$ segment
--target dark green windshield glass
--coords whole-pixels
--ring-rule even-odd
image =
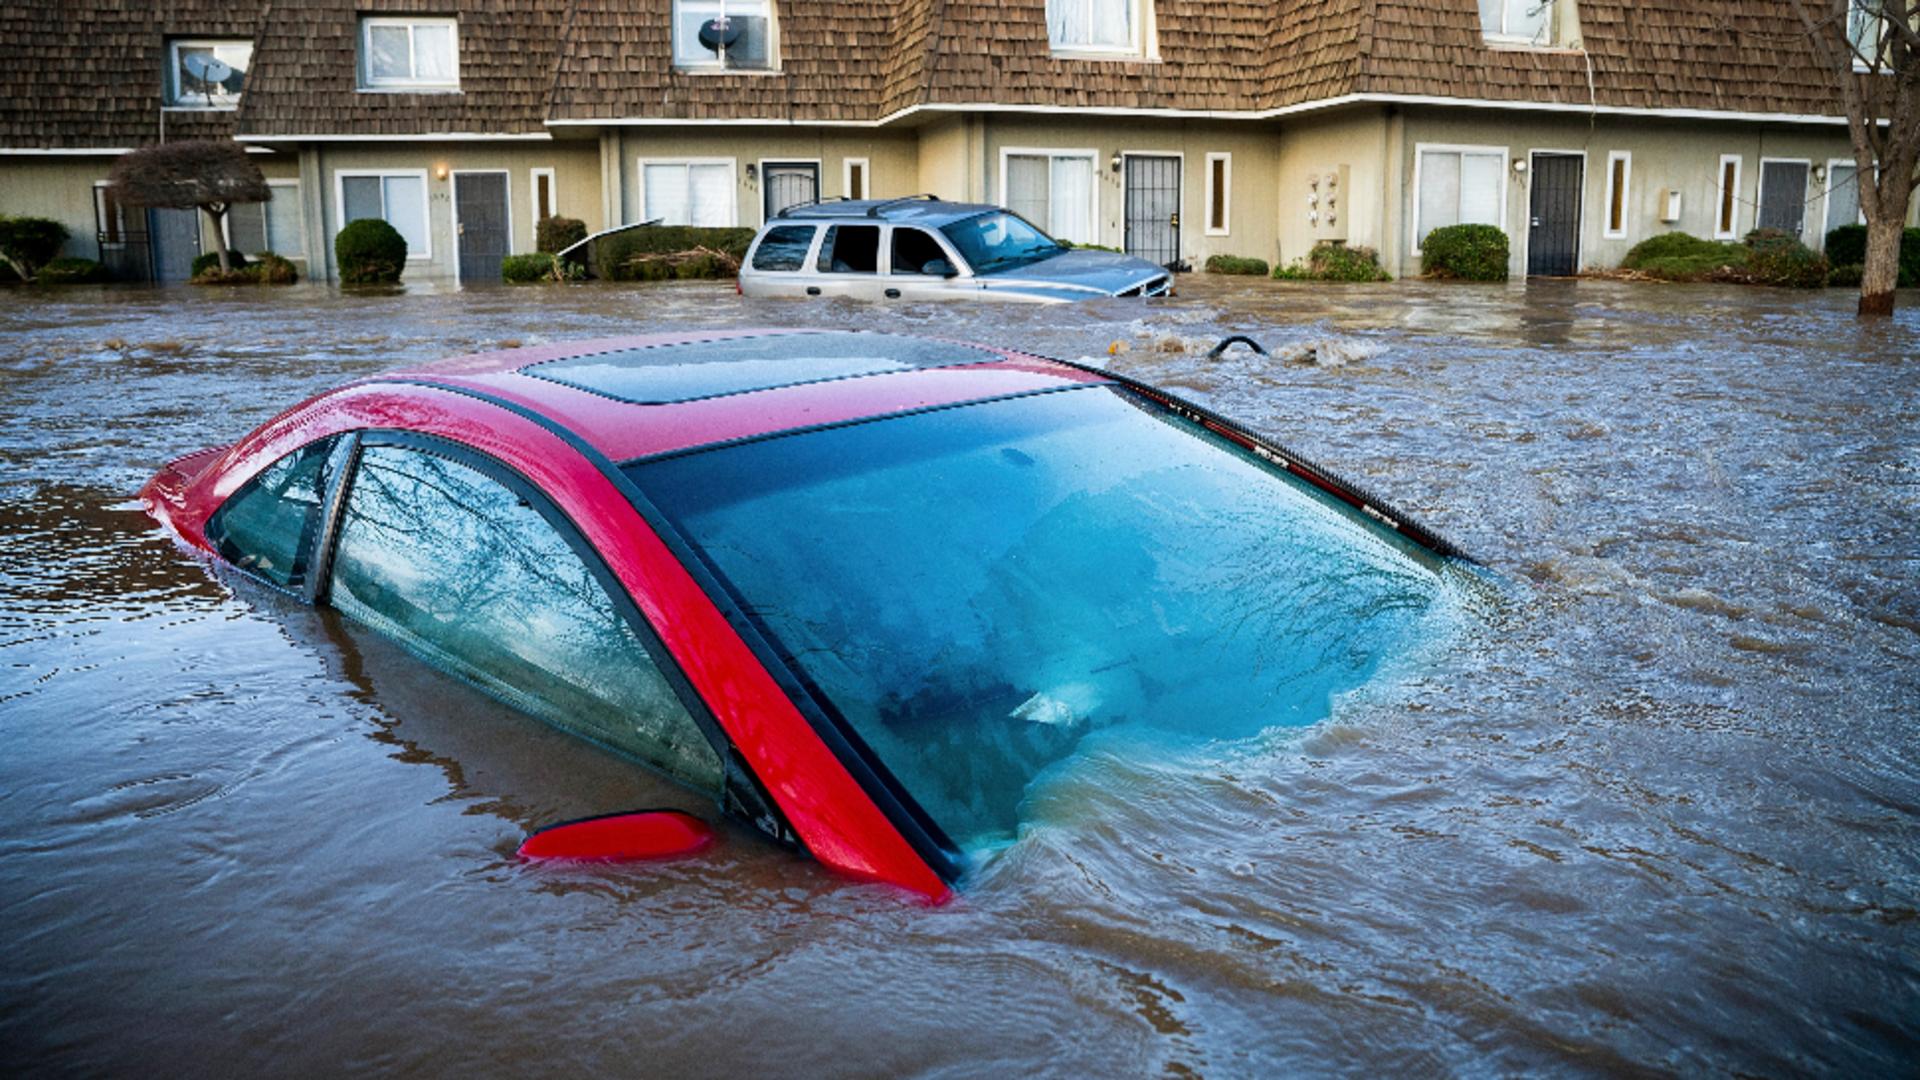
[[[771,439],[631,466],[630,475],[678,526],[792,665],[957,845],[970,849],[1012,837],[1033,784],[1090,743],[1119,731],[1177,741],[1236,737],[1324,718],[1333,695],[1355,687],[1411,636],[1442,590],[1437,572],[1372,525],[1215,437],[1118,389],[1092,386]]]

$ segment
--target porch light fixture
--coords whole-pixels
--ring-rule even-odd
[[[1515,157],[1512,162],[1512,168],[1515,173],[1524,173],[1527,169],[1527,160],[1523,157]]]
[[[448,166],[443,163],[435,165],[435,176],[437,180],[445,181],[448,177],[449,173]]]
[[[1121,171],[1122,167],[1122,156],[1117,150],[1112,156],[1110,160],[1110,170],[1117,173]]]
[[[1813,166],[1811,173],[1813,181],[1817,184],[1822,184],[1826,183],[1827,171],[1825,164],[1817,164]]]
[[[756,163],[749,162],[745,168],[746,181],[750,184],[757,183],[758,179],[758,171]]]

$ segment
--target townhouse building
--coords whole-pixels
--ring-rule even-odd
[[[1667,230],[1734,239],[1759,226],[1789,230],[1817,248],[1830,226],[1858,220],[1853,158],[1840,108],[1786,0],[1076,0],[167,0],[14,0],[0,14],[0,212],[57,217],[74,232],[68,253],[100,258],[125,275],[177,279],[206,239],[191,211],[139,212],[115,206],[103,183],[116,154],[160,139],[230,135],[257,154],[275,198],[232,215],[232,242],[304,261],[310,276],[332,276],[332,237],[354,217],[384,217],[410,241],[409,278],[472,282],[497,277],[501,255],[533,250],[537,221],[554,213],[582,219],[591,231],[638,220],[753,227],[785,206],[815,198],[934,194],[1010,206],[1057,236],[1199,267],[1213,253],[1293,261],[1324,239],[1374,247],[1396,275],[1418,274],[1421,238],[1442,224],[1488,222],[1512,237],[1512,273],[1556,275],[1617,263],[1634,243]]]

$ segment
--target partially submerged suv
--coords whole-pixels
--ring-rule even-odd
[[[999,206],[946,202],[929,195],[883,200],[835,200],[784,209],[762,228],[738,275],[741,292],[754,297],[838,296],[868,300],[938,300],[974,298],[1049,303],[1117,296],[1163,296],[1171,291],[1171,273],[1143,259],[1110,252],[1075,250]]]

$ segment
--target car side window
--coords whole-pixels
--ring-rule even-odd
[[[209,520],[204,532],[209,542],[224,560],[288,589],[303,586],[312,542],[321,520],[326,482],[326,465],[336,440],[328,437],[278,458],[232,495]]]
[[[926,264],[937,262],[941,264],[940,270],[951,269],[951,264],[946,253],[932,235],[921,229],[904,227],[896,227],[893,231],[891,248],[892,272],[896,274],[927,274]]]
[[[862,225],[834,225],[829,228],[822,244],[817,266],[819,272],[842,273],[877,273],[880,235],[880,226]]]
[[[815,226],[786,225],[772,228],[764,235],[755,251],[752,263],[754,269],[764,271],[797,271],[802,270],[815,232]]]
[[[363,449],[342,517],[331,579],[330,602],[345,615],[392,637],[433,664],[558,727],[622,752],[712,795],[722,786],[722,761],[599,580],[555,526],[504,483],[438,453],[398,446],[374,446]]]

